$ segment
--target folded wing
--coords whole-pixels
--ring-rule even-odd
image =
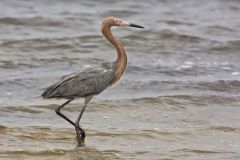
[[[98,94],[108,87],[110,83],[114,77],[114,64],[112,63],[104,63],[100,65],[95,67],[92,67],[80,72],[76,72],[69,75],[67,75],[63,77],[57,82],[51,86],[46,89],[46,90],[42,95],[43,98],[63,98],[72,99],[81,97],[85,97],[90,95],[94,95]]]

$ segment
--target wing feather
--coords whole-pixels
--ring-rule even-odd
[[[92,67],[80,72],[75,72],[71,74],[64,76],[57,82],[51,86],[47,88],[45,92],[43,92],[42,97],[45,98],[73,98],[84,97],[89,95],[93,95],[97,94],[101,92],[108,87],[111,81],[114,77],[113,64],[109,64],[105,63],[96,67]]]

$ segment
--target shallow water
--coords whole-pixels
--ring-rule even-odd
[[[240,18],[240,2],[236,0],[213,0],[209,2],[195,1],[188,0],[184,1],[177,0],[171,1],[160,0],[142,1],[123,1],[95,0],[84,2],[73,0],[68,1],[58,0],[47,1],[21,0],[1,0],[0,5],[0,101],[0,159],[67,159],[71,160],[90,159],[132,159],[199,160],[206,159],[217,160],[221,159],[236,160],[240,159],[240,96],[239,92],[240,86]],[[81,125],[86,131],[86,146],[81,148],[76,147],[75,131],[73,127],[55,114],[54,109],[65,100],[43,100],[40,96],[46,87],[52,84],[61,76],[104,61],[113,61],[116,57],[115,50],[102,38],[100,30],[102,19],[107,16],[116,16],[147,27],[143,30],[131,28],[114,28],[113,32],[124,44],[128,57],[128,67],[124,76],[118,85],[108,89],[93,99],[87,108],[81,121]],[[75,120],[81,105],[82,100],[76,100],[64,109],[64,113]]]

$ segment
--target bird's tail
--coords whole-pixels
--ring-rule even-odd
[[[42,98],[47,99],[47,98],[51,98],[52,97],[52,93],[56,87],[57,86],[53,85],[49,87],[41,94]]]

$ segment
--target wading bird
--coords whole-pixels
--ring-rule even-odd
[[[116,83],[120,79],[124,72],[126,68],[127,62],[127,56],[123,46],[112,34],[110,28],[113,26],[128,26],[140,28],[144,28],[144,27],[124,21],[114,17],[106,17],[103,22],[101,31],[104,36],[116,49],[118,57],[114,62],[106,62],[98,65],[94,67],[91,67],[79,72],[75,72],[71,74],[64,76],[57,82],[51,86],[46,89],[42,94],[42,98],[63,98],[68,99],[67,101],[55,109],[56,113],[67,121],[75,127],[77,137],[77,141],[80,146],[84,143],[85,136],[85,132],[79,125],[80,120],[85,109],[90,100],[96,95],[100,93],[108,87]],[[75,123],[68,118],[60,112],[63,107],[72,101],[77,98],[85,98],[85,100],[78,117]]]

